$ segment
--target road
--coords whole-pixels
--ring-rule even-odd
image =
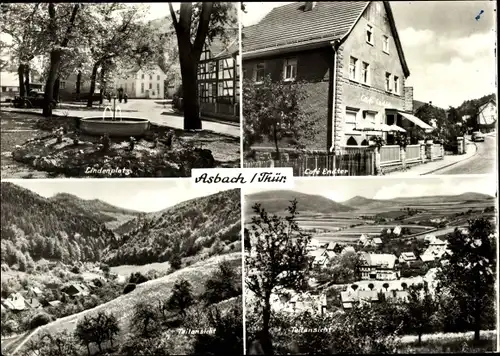
[[[163,104],[164,100],[130,99],[127,104],[123,103],[116,103],[117,107],[126,111],[122,112],[123,117],[128,116],[136,116],[149,119],[153,123],[179,129],[183,129],[183,117],[174,113],[171,108],[171,104],[167,103]],[[228,136],[236,137],[240,137],[240,126],[236,123],[227,123],[202,120],[202,129]],[[83,109],[75,106],[74,110],[66,104],[63,104],[64,108],[57,109],[52,110],[55,115],[65,115],[79,117],[85,117],[96,116],[101,117],[104,115],[110,116],[109,110],[104,110],[96,107],[95,110]],[[20,109],[27,112],[41,113],[41,109]],[[8,111],[13,110],[20,110],[9,107],[2,107],[2,110]],[[106,99],[104,102],[105,107],[110,105]],[[117,110],[117,116],[120,116],[120,110]]]
[[[444,175],[461,174],[490,174],[495,172],[495,161],[497,157],[496,144],[497,139],[496,134],[486,136],[484,142],[479,142],[475,143],[477,147],[477,153],[473,156],[448,168],[447,168],[434,172],[434,174]]]

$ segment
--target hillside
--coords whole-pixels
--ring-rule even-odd
[[[66,330],[71,333],[73,332],[79,319],[86,315],[94,315],[100,311],[105,311],[108,313],[113,313],[119,322],[121,330],[122,337],[130,330],[130,320],[132,316],[132,308],[140,302],[146,302],[157,303],[157,301],[164,301],[168,299],[175,283],[180,279],[185,279],[191,284],[193,293],[198,294],[203,293],[205,282],[212,273],[217,269],[220,262],[224,260],[229,261],[232,267],[237,270],[237,274],[241,275],[241,253],[232,253],[232,254],[221,256],[217,256],[182,269],[161,278],[153,280],[137,285],[136,289],[111,301],[80,313],[59,319],[38,329],[34,336],[42,335],[46,331],[54,333]],[[223,303],[223,308],[228,308],[232,304],[236,303],[238,299],[233,299]]]
[[[33,260],[37,260],[42,258],[70,263],[81,261],[98,261],[104,248],[111,242],[115,240],[115,236],[113,232],[80,209],[63,204],[55,200],[48,199],[12,183],[1,182],[1,237],[2,263],[11,266],[15,266],[22,271],[33,266]]]
[[[252,216],[254,213],[251,207],[256,203],[260,203],[267,212],[275,214],[285,214],[290,203],[293,199],[297,199],[298,207],[298,211],[301,213],[322,213],[326,214],[331,213],[352,211],[353,208],[335,202],[321,195],[312,195],[289,190],[278,190],[274,191],[268,191],[247,195],[245,197],[245,213]]]
[[[346,201],[342,202],[342,204],[353,208],[361,206],[368,204],[377,202],[377,200],[367,198],[360,196],[356,196]]]
[[[88,200],[82,199],[74,195],[66,193],[59,193],[50,198],[50,200],[57,202],[69,208],[73,211],[77,212],[79,211],[100,223],[106,224],[107,228],[114,229],[122,225],[126,222],[144,213],[136,211],[120,208],[107,203],[98,199]]]
[[[122,234],[122,238],[109,246],[103,257],[103,261],[111,265],[132,264],[141,265],[153,262],[162,262],[169,261],[173,256],[186,257],[195,255],[202,250],[209,248],[214,253],[219,253],[223,245],[236,241],[240,238],[241,222],[240,189],[235,189],[217,193],[209,196],[193,199],[176,205],[160,212],[149,214],[135,218],[117,229],[116,232]]]

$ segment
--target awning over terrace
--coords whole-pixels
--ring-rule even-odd
[[[398,115],[399,114],[406,119],[412,122],[417,126],[423,129],[427,132],[433,131],[434,129],[433,127],[427,124],[420,119],[410,114],[401,112],[398,112]]]

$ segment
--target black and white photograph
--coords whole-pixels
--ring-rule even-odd
[[[2,356],[94,356],[101,355],[138,356],[195,354],[199,355],[242,354],[243,348],[241,203],[240,190],[194,189],[189,180],[65,180],[15,180],[1,183],[1,310]]]
[[[293,190],[244,189],[245,287],[246,353],[251,354],[278,355],[424,353],[479,353],[495,351],[497,342],[496,322],[497,226],[495,178],[489,177],[449,177],[441,176],[402,180],[390,178],[371,179],[367,178],[305,179],[296,182]]]
[[[293,2],[245,3],[240,19],[242,26],[242,54],[243,96],[242,100],[244,167],[293,167],[295,176],[363,176],[384,175],[409,177],[430,174],[491,174],[496,172],[495,161],[497,156],[496,57],[496,4],[491,1],[334,1],[330,2]]]
[[[239,41],[238,4],[229,2],[185,3],[72,3],[36,2],[30,3],[1,3],[2,22],[0,37],[2,178],[56,178],[191,177],[191,168],[240,168]]]

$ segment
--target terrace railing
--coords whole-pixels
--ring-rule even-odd
[[[401,161],[400,150],[401,150],[399,145],[388,145],[386,146],[382,146],[380,149],[380,159],[381,165],[391,164],[400,162]]]

